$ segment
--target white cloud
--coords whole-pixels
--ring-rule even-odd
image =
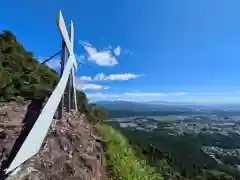
[[[121,97],[117,94],[107,94],[99,92],[97,93],[89,93],[86,95],[90,98],[98,97],[105,98],[110,98],[108,97],[117,98]]]
[[[54,59],[50,60],[50,61],[46,63],[49,67],[56,70],[60,68],[61,67],[60,63],[60,59]]]
[[[55,71],[59,71],[61,66],[60,62],[61,62],[60,58],[54,58],[48,61],[49,62],[43,63],[52,69],[57,70]],[[45,61],[45,60],[49,58],[47,57],[40,57],[36,58],[39,63],[41,63]]]
[[[97,75],[93,77],[87,76],[83,76],[79,78],[80,80],[87,81],[111,81],[120,80],[124,81],[126,80],[135,79],[143,75],[137,75],[132,73],[116,74],[105,75],[104,73],[101,73],[97,74]]]
[[[78,90],[106,90],[110,88],[109,86],[104,86],[96,84],[82,84],[78,83],[76,87]]]
[[[121,54],[121,50],[120,46],[116,46],[118,47],[114,49],[114,52],[116,56],[119,56]]]
[[[44,64],[48,65],[47,66],[55,70],[59,70],[61,66],[60,63],[61,59],[60,61],[60,58],[54,58]],[[37,58],[36,56],[36,60],[40,63],[44,62],[47,58],[48,60],[48,57],[39,57]]]
[[[138,75],[130,73],[126,73],[124,74],[110,74],[112,75],[105,76],[104,80],[124,80],[135,79],[141,76],[142,75]]]
[[[78,63],[83,63],[83,62],[85,58],[85,56],[83,55],[78,55],[80,56],[76,56],[76,59]]]
[[[85,50],[88,54],[88,57],[87,57],[89,61],[95,61],[96,63],[97,64],[101,66],[114,66],[118,64],[118,62],[116,58],[112,55],[111,51],[107,50],[99,51],[89,43],[83,42],[85,43],[80,42],[83,46]]]
[[[240,100],[240,96],[235,92],[208,92],[194,92],[190,93],[180,92],[136,92],[114,93],[106,93],[99,92],[95,93],[87,93],[87,95],[90,101],[109,100],[109,101],[118,100],[128,101],[143,102],[165,101],[172,102],[176,102],[197,103],[218,103],[216,104],[223,103],[234,103],[239,104]]]
[[[166,101],[171,100],[169,101],[179,100],[180,97],[184,97],[187,93],[177,93],[179,92],[173,93],[169,92],[165,93],[159,92],[127,92],[119,94],[113,93],[112,94],[108,93],[103,93],[97,92],[99,93],[87,93],[87,95],[90,99],[91,100],[113,100],[138,101],[157,101],[161,100]]]
[[[81,81],[91,81],[93,79],[89,76],[82,76],[78,79]]]
[[[83,90],[81,91],[88,90],[106,90],[110,88],[109,86],[105,86],[97,84],[85,83],[83,82],[90,79],[88,78],[90,77],[84,76],[83,76],[80,78],[76,77],[76,88],[79,90]]]
[[[178,93],[173,93],[176,95],[180,95],[180,96],[189,94],[184,92],[180,92]]]

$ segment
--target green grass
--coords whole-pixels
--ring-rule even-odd
[[[163,180],[162,176],[159,174],[155,173],[153,169],[147,165],[146,165],[145,161],[138,159],[135,155],[135,154],[133,150],[130,146],[127,139],[119,132],[110,126],[103,124],[99,124],[95,125],[96,129],[105,141],[106,141],[107,157],[108,168],[109,168],[111,174],[115,180]]]

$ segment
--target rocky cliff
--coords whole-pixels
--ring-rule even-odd
[[[75,112],[71,112],[69,113],[65,113],[62,120],[54,120],[54,121],[43,144],[41,149],[38,154],[27,161],[16,174],[10,176],[6,179],[16,179],[21,180],[25,179],[40,180],[81,180],[104,180],[108,179],[105,169],[105,162],[104,153],[100,138],[94,135],[93,136],[93,131],[84,114],[79,114]],[[24,101],[20,102],[16,102],[0,103],[0,165],[7,164],[7,159],[11,158],[13,151],[17,149],[19,145],[16,145],[26,137],[26,133],[34,123],[34,121],[40,112],[36,110],[32,101]],[[38,104],[35,103],[35,107],[40,105]]]

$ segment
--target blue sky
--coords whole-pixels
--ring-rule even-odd
[[[38,2],[30,0],[20,1],[15,0],[10,2],[5,0],[1,2],[0,21],[0,30],[9,29],[15,34],[20,42],[40,60],[42,60],[60,50],[61,46],[61,39],[56,24],[59,10],[61,9],[66,23],[74,22],[75,32],[74,52],[79,62],[79,69],[77,73],[78,88],[83,89],[91,100],[120,100],[149,101],[153,100],[176,101],[219,102],[240,102],[240,1],[234,0],[230,1],[222,0],[151,0],[136,0],[106,1],[90,0],[86,1],[42,0]],[[54,68],[58,68],[59,56],[48,65]]]

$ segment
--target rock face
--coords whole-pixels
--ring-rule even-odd
[[[41,149],[38,154],[26,162],[16,174],[8,177],[7,179],[15,179],[50,180],[104,180],[108,179],[105,168],[104,152],[102,146],[97,137],[92,134],[92,130],[88,122],[83,114],[79,114],[75,112],[68,113],[65,113],[62,120],[54,120],[54,121],[43,144]],[[1,165],[3,160],[6,159],[15,141],[18,137],[20,133],[25,127],[26,121],[25,116],[29,113],[26,113],[28,108],[31,103],[29,102],[22,103],[10,102],[12,103],[0,104],[0,161]]]
[[[30,103],[29,100],[28,102],[20,103],[13,102],[5,103],[1,103],[0,106],[0,167],[2,166],[2,162],[6,159],[13,146],[14,143],[19,136],[21,131],[23,128],[23,122],[26,115],[27,110]]]

